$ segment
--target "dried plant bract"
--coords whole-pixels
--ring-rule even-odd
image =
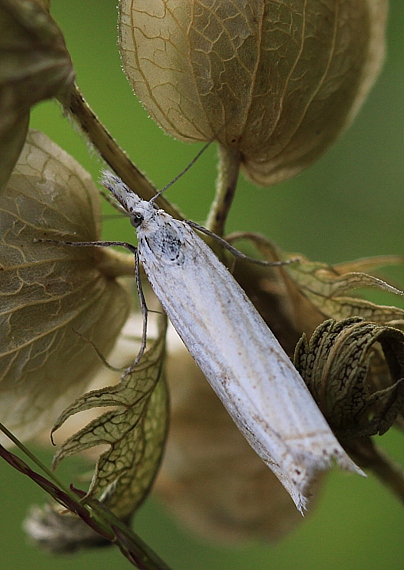
[[[69,247],[62,244],[41,242],[35,240],[78,241],[93,241],[99,239],[100,210],[98,192],[90,177],[76,161],[41,133],[35,131],[30,133],[17,165],[7,187],[0,197],[0,299],[0,420],[22,438],[32,437],[39,430],[52,423],[67,404],[80,394],[100,364],[94,345],[104,356],[111,349],[128,313],[130,302],[125,288],[104,270],[112,251],[102,249]]]
[[[224,0],[120,0],[120,46],[124,68],[135,92],[150,114],[163,129],[174,136],[187,141],[209,140],[216,136],[220,145],[238,151],[247,176],[258,184],[268,185],[290,177],[315,160],[350,123],[368,92],[378,72],[384,53],[384,34],[387,0],[276,0]]]
[[[63,36],[59,28],[50,16],[45,3],[38,0],[0,0],[0,191],[8,179],[21,151],[27,133],[30,107],[41,100],[58,96],[62,99],[67,99],[74,81],[74,73],[70,57],[65,45]]]

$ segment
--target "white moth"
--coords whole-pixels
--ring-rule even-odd
[[[318,473],[330,468],[333,459],[344,469],[363,474],[341,447],[314,401],[303,380],[273,334],[236,281],[212,251],[186,222],[176,220],[149,202],[141,200],[116,176],[106,172],[102,182],[128,213],[138,236],[138,256],[154,291],[183,342],[219,397],[236,424],[255,451],[280,480],[301,512],[305,508],[311,487]]]

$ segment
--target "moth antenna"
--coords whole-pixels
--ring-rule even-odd
[[[224,123],[224,124],[212,137],[202,148],[185,168],[167,184],[164,188],[157,192],[157,194],[148,201],[152,203],[175,183],[184,175],[188,172],[192,166],[196,163],[201,156],[208,148],[218,137],[221,132],[223,131],[230,121],[230,119]]]
[[[167,184],[150,199],[149,202],[152,203],[159,197],[168,189],[176,183],[181,177],[185,175],[207,149],[216,139],[216,134],[215,137],[208,141],[203,147],[195,156],[187,166]]]

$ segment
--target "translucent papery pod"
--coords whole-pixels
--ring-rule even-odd
[[[80,428],[64,442],[54,458],[53,467],[66,457],[80,452],[98,458],[88,493],[83,493],[83,504],[91,505],[93,500],[98,500],[121,521],[128,522],[147,496],[151,488],[161,462],[168,426],[168,394],[163,369],[165,355],[166,317],[160,314],[158,318],[158,328],[157,335],[133,370],[124,374],[108,373],[113,382],[120,381],[114,385],[92,390],[79,398],[62,413],[53,427],[56,438],[60,437],[58,431],[68,418],[84,411],[90,412],[93,417],[85,426]],[[27,533],[46,548],[54,552],[65,552],[102,544],[102,539],[74,515],[70,516],[56,508],[34,509],[25,523]],[[131,319],[120,338],[112,356],[127,367],[131,364],[136,353],[136,336],[142,332],[135,319]],[[100,445],[108,448],[100,454]],[[99,413],[102,408],[108,408],[106,412]],[[76,423],[81,423],[81,415]]]
[[[384,32],[388,0],[309,0],[305,2],[298,0],[207,1],[193,0],[120,0],[120,46],[124,69],[136,93],[150,114],[165,131],[185,141],[205,141],[216,137],[224,153],[241,163],[246,176],[258,184],[269,185],[290,177],[315,160],[351,122],[377,76],[384,54]]]
[[[62,100],[68,100],[74,79],[74,72],[69,54],[66,48],[62,33],[49,14],[47,0],[0,0],[0,191],[7,182],[23,146],[28,129],[30,107],[43,99],[58,97]]]
[[[31,131],[9,183],[0,198],[0,421],[21,438],[28,439],[45,427],[50,427],[64,407],[81,393],[101,364],[96,349],[106,357],[129,313],[130,301],[126,288],[115,278],[121,274],[133,272],[133,259],[125,266],[123,259],[110,249],[70,247],[62,244],[35,240],[78,241],[93,241],[99,239],[101,215],[98,192],[89,175],[77,162],[40,132]]]

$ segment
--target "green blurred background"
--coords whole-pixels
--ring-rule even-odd
[[[404,0],[392,0],[388,33],[388,58],[378,82],[352,127],[314,166],[293,180],[269,189],[262,189],[241,181],[227,229],[262,231],[286,250],[302,252],[310,258],[332,263],[370,255],[404,253],[403,217],[404,211],[404,55]],[[151,498],[136,518],[136,531],[176,570],[260,570],[271,568],[290,570],[404,568],[403,507],[371,476],[366,480],[336,472],[331,475],[316,512],[285,540],[275,545],[252,544],[237,548],[224,548],[201,541],[182,528]],[[65,35],[77,74],[77,81],[95,111],[135,162],[160,188],[173,178],[196,154],[198,146],[184,144],[168,138],[149,118],[133,95],[121,70],[116,43],[116,9],[114,0],[52,0],[52,12]],[[31,546],[21,529],[21,523],[30,504],[43,502],[44,496],[33,484],[4,464],[0,464],[0,486],[2,522],[0,536],[0,568],[15,570],[93,568],[99,570],[130,567],[117,550],[109,549],[58,558],[42,553]],[[215,150],[212,146],[191,171],[170,190],[168,198],[181,206],[187,217],[200,221],[204,219],[213,193],[215,174]],[[95,156],[88,154],[85,141],[71,126],[54,103],[43,103],[33,111],[32,126],[42,130],[76,158],[98,179],[100,164]],[[126,220],[105,223],[105,236],[110,239],[132,239],[133,230]],[[395,432],[381,438],[380,444],[404,465],[403,438]],[[389,276],[402,280],[403,270],[390,269]],[[41,457],[49,461],[52,454],[41,451]]]

